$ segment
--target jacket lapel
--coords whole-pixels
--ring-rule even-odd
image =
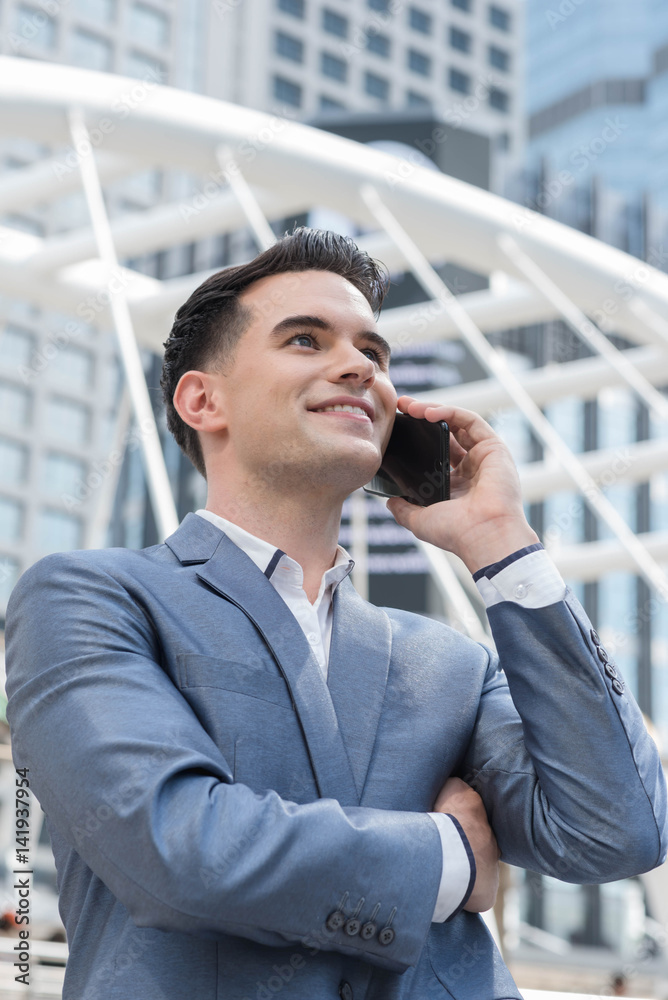
[[[358,790],[361,798],[371,758],[386,688],[391,652],[391,626],[387,615],[381,610],[363,600],[355,590],[350,578],[346,577],[338,586],[334,595],[334,613],[328,675],[328,686],[350,761]]]
[[[337,799],[343,806],[359,805],[359,796],[330,694],[318,664],[298,623],[270,582],[247,555],[216,527],[198,515],[189,514],[177,532],[165,541],[183,564],[202,563],[196,571],[198,577],[223,597],[239,607],[254,624],[272,653],[289,689],[303,732],[320,795]]]

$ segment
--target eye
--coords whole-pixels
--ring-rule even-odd
[[[373,360],[378,364],[381,365],[382,359],[380,352],[372,348],[364,348],[361,353],[369,353],[373,356]]]
[[[311,342],[305,346],[317,345],[317,339],[311,334],[301,333],[292,337],[287,343],[292,343],[298,340],[305,340]]]

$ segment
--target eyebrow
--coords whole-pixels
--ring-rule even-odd
[[[275,325],[270,334],[271,339],[280,337],[292,329],[302,329],[306,327],[313,327],[330,332],[334,328],[329,322],[320,317],[309,315],[294,315],[285,318]],[[374,330],[363,330],[358,335],[377,346],[388,364],[391,357],[391,349],[389,343],[378,333]]]

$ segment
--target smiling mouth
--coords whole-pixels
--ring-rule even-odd
[[[309,412],[320,413],[345,413],[343,414],[362,417],[370,421],[370,417],[363,408],[357,406],[345,404],[336,404],[317,409],[312,410]]]

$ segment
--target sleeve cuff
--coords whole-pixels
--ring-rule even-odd
[[[541,544],[537,543],[519,550],[499,562],[483,568],[475,573],[473,578],[487,608],[503,601],[509,601],[528,608],[541,608],[565,599],[566,585],[554,564]]]
[[[429,813],[438,828],[442,846],[443,864],[441,879],[433,918],[433,922],[444,922],[450,920],[460,912],[467,902],[475,885],[476,871],[475,859],[467,838],[461,826],[455,817],[449,814],[437,813]]]

